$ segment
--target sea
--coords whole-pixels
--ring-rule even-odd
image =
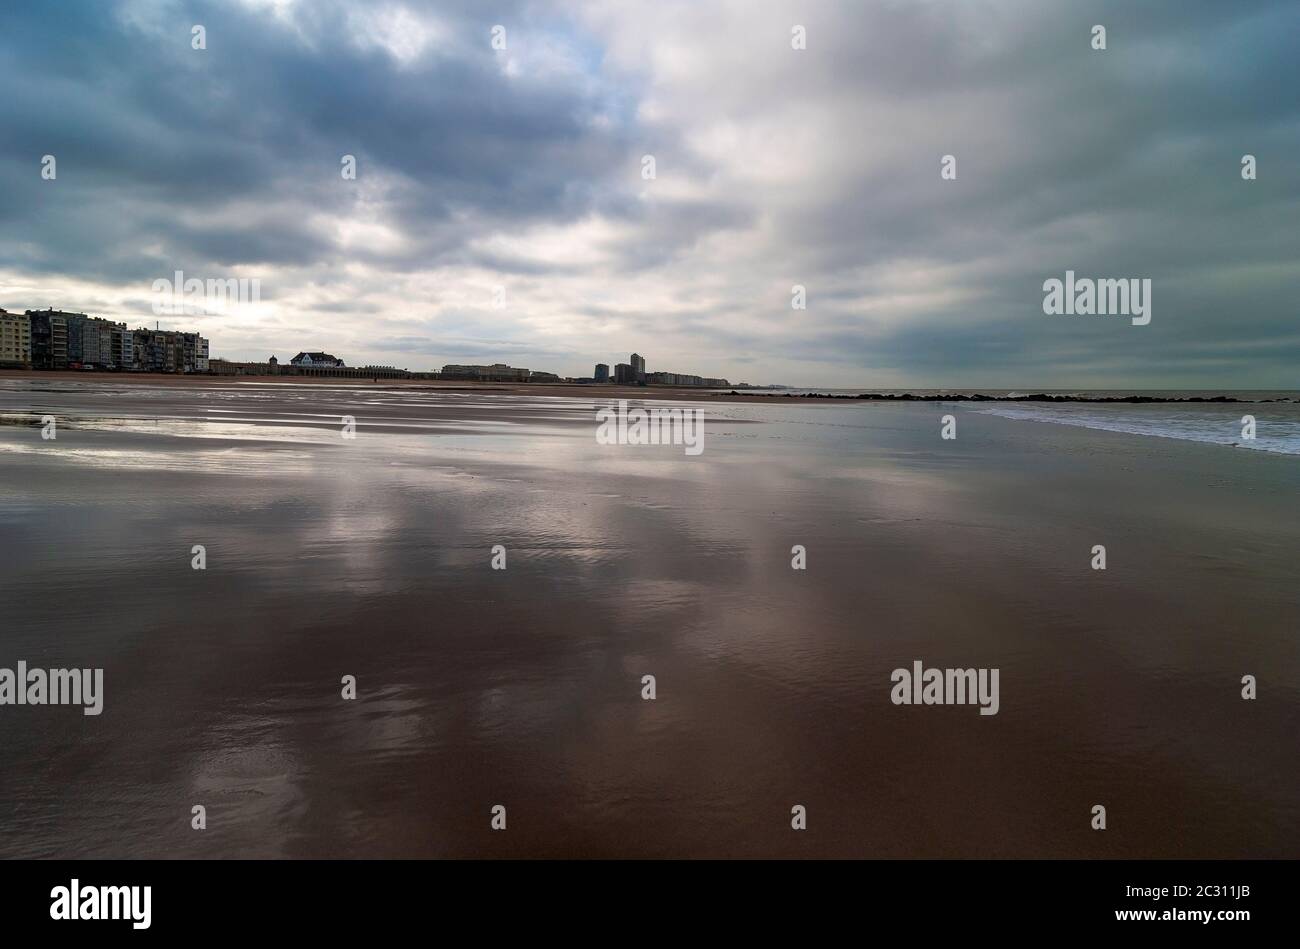
[[[863,394],[928,397],[981,395],[993,399],[1015,399],[1040,393],[1079,401],[1057,402],[1010,402],[995,405],[958,403],[969,410],[1020,421],[1076,426],[1098,430],[1191,441],[1262,451],[1300,454],[1300,390],[1136,390],[974,389],[825,389],[791,387],[778,394],[854,397]],[[1130,397],[1179,400],[1228,398],[1236,401],[1225,403],[1188,402],[1116,403],[1086,401]],[[1248,415],[1254,422],[1253,439],[1245,436]]]

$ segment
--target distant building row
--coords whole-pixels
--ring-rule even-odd
[[[280,365],[274,355],[266,363],[236,362],[220,359],[212,359],[210,373],[217,375],[265,375],[318,376],[338,378],[406,379],[522,383],[557,383],[567,381],[552,373],[512,367],[504,364],[482,365],[446,365],[441,372],[419,372],[387,366],[375,366],[347,367],[342,360],[323,353],[299,353],[286,365]]]
[[[41,369],[100,369],[179,373],[206,373],[209,368],[208,340],[195,333],[127,328],[126,324],[95,317],[50,309],[19,314],[0,309],[0,366]]]
[[[609,365],[602,363],[596,364],[593,379],[594,383],[605,383],[612,382],[624,385],[661,385],[722,388],[729,386],[727,379],[666,372],[646,373],[644,357],[632,352],[628,363],[615,365],[612,380]]]
[[[501,382],[564,382],[557,374],[514,367],[499,363],[487,366],[481,365],[461,365],[449,364],[444,366],[440,374],[441,380]]]
[[[303,352],[290,359],[287,364],[280,364],[277,357],[273,355],[265,362],[232,361],[215,357],[209,361],[209,374],[220,376],[301,376],[345,379],[428,379],[437,377],[437,373],[417,373],[389,366],[366,365],[357,367],[349,367],[340,359],[325,353],[307,353]]]
[[[209,360],[209,341],[196,333],[129,328],[124,324],[82,314],[47,309],[16,314],[0,308],[0,367],[46,369],[98,369],[171,373],[209,373],[219,375],[304,375],[355,378],[416,378],[508,383],[557,383],[567,381],[556,374],[505,365],[445,365],[440,373],[411,372],[389,366],[347,367],[343,360],[324,352],[300,352],[283,367],[273,355],[266,363]],[[730,386],[726,379],[667,372],[646,373],[644,357],[632,352],[628,363],[615,365],[612,379],[608,364],[596,364],[594,378],[571,380],[581,382],[720,388]]]

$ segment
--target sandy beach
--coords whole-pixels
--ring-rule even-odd
[[[1300,525],[1293,514],[1300,474],[1296,456],[1016,419],[938,405],[710,403],[704,451],[596,443],[593,398],[424,386],[234,386],[221,382],[91,384],[33,374],[0,383],[0,597],[6,621],[0,663],[104,668],[104,710],[93,718],[69,708],[13,708],[0,718],[0,855],[225,857],[634,856],[667,857],[1300,857],[1300,766],[1292,752],[1300,705]],[[1000,710],[894,705],[890,672],[914,663],[1000,669]],[[509,834],[493,834],[486,818],[494,803],[509,807]],[[793,804],[807,806],[808,831],[790,832]],[[207,807],[208,830],[190,831],[192,805]],[[1091,807],[1107,807],[1107,832],[1089,829]],[[59,419],[57,440],[41,439],[41,416]],[[358,699],[340,700],[342,676],[356,676]],[[1258,677],[1259,700],[1241,699],[1245,674]],[[957,416],[957,438],[939,438],[945,412]],[[792,546],[807,548],[807,570],[791,570]],[[340,417],[356,418],[356,439],[340,438]],[[1096,544],[1106,545],[1107,570],[1090,568]],[[507,570],[490,568],[494,545],[507,550]],[[192,546],[205,546],[206,570],[192,570]],[[656,700],[640,697],[645,674],[656,676]]]

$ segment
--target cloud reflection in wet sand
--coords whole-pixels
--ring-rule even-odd
[[[54,444],[30,424],[0,425],[0,589],[7,619],[3,659],[105,665],[109,710],[97,721],[33,710],[0,716],[6,854],[343,856],[350,855],[1297,855],[1297,765],[1281,759],[1300,696],[1284,684],[1243,723],[1224,670],[1264,669],[1276,683],[1300,681],[1295,647],[1297,526],[1278,507],[1298,483],[1289,459],[1078,430],[965,414],[958,442],[941,444],[932,406],[709,405],[705,454],[596,444],[593,400],[468,397],[341,387],[99,391],[91,384],[39,391],[0,387],[0,414],[66,417]],[[900,709],[888,703],[888,671],[912,660],[1003,667],[1003,711],[990,721],[952,709]],[[1102,794],[1139,826],[1099,843],[1074,815]],[[1080,554],[1103,535],[1128,564],[1098,580],[1080,572]],[[359,436],[349,443],[321,419],[357,415]],[[807,834],[788,831],[790,803],[810,806]],[[510,806],[510,831],[488,830],[488,806]],[[209,831],[188,829],[192,804],[209,807]],[[808,545],[809,571],[790,571],[789,548]],[[359,701],[340,701],[341,675],[357,675]],[[1222,611],[1224,569],[1234,576],[1232,620]],[[657,675],[659,699],[640,701],[640,676]],[[488,568],[493,543],[509,549],[508,571]],[[207,545],[208,570],[189,569],[193,543]]]

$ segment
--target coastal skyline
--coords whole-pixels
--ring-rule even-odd
[[[264,360],[242,361],[210,356],[209,340],[197,333],[162,328],[159,320],[154,328],[136,327],[79,312],[48,309],[10,312],[0,306],[0,370],[83,370],[137,373],[237,375],[277,375],[280,370],[278,355],[272,354]],[[418,370],[371,363],[348,367],[346,360],[320,350],[302,350],[285,361],[285,371],[296,367],[318,373],[346,370],[347,377],[359,377],[374,369],[376,378],[437,378],[488,381],[536,382],[617,382],[625,384],[723,388],[731,384],[727,379],[662,370],[647,373],[645,358],[635,353],[610,376],[608,364],[596,364],[594,377],[563,377],[550,371],[505,365],[444,364],[440,370]]]
[[[600,4],[390,4],[122,1],[0,11],[0,59],[15,93],[0,103],[7,134],[0,144],[0,307],[69,309],[152,326],[153,283],[179,270],[203,279],[261,281],[259,300],[173,323],[214,340],[214,355],[246,361],[309,345],[371,363],[431,370],[443,364],[508,362],[580,377],[608,353],[654,351],[664,364],[755,383],[857,387],[1289,388],[1300,353],[1293,301],[1300,286],[1299,190],[1296,64],[1289,45],[1299,16],[1284,2],[1101,4],[1063,11],[1017,0],[971,5],[879,4],[867,8],[771,3],[610,10]],[[1044,282],[1070,274],[1151,282],[1149,324],[1044,313]],[[1105,50],[1089,42],[1095,23],[1108,27]]]

